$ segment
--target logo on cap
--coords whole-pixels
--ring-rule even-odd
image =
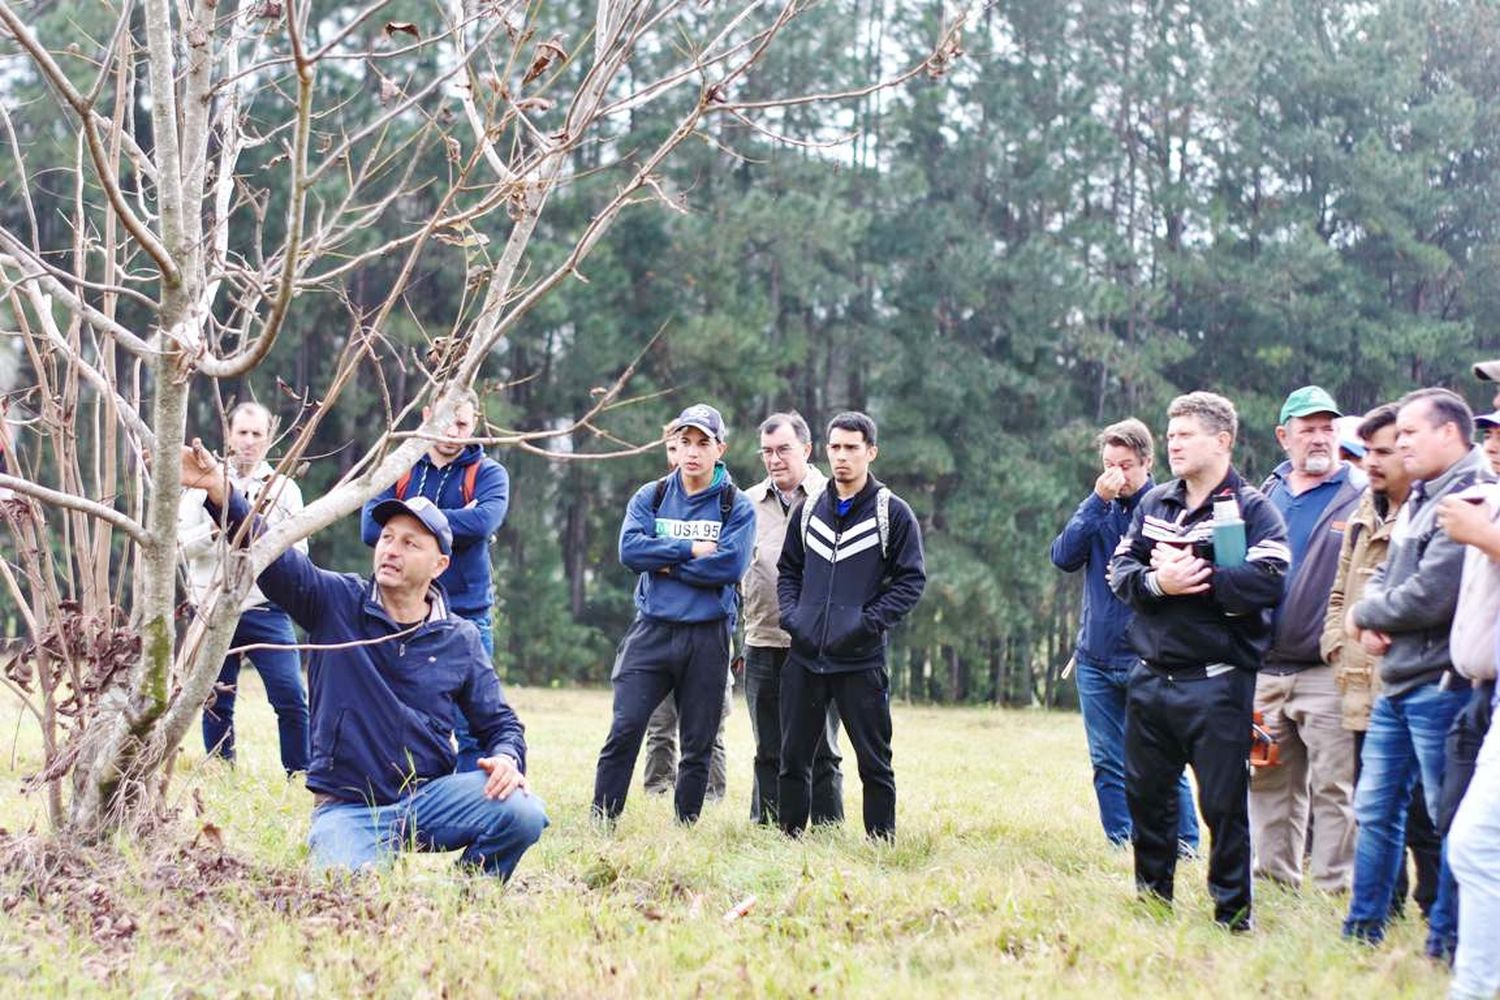
[[[714,439],[720,441],[724,440],[724,423],[721,415],[715,408],[706,404],[699,403],[690,406],[683,410],[671,427],[674,432],[679,431],[685,427],[695,427]]]
[[[371,512],[372,519],[382,527],[392,517],[398,514],[406,514],[418,520],[437,541],[442,554],[451,556],[453,541],[452,530],[446,515],[432,500],[423,495],[407,499],[389,498],[376,505]]]

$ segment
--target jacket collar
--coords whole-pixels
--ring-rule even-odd
[[[234,484],[241,487],[245,484],[251,482],[262,484],[272,477],[274,470],[268,461],[262,460],[248,475],[233,473],[230,478]]]
[[[869,474],[865,486],[852,498],[852,503],[849,509],[851,514],[867,505],[883,485],[874,475]],[[824,494],[830,516],[837,516],[837,506],[840,502],[837,492],[830,479]]]
[[[445,592],[435,580],[429,587],[428,594],[429,609],[427,617],[423,620],[423,625],[432,625],[446,621],[450,616]],[[365,611],[397,627],[402,624],[395,621],[381,600],[381,591],[373,576],[371,575],[365,603]]]
[[[1363,475],[1354,476],[1355,471],[1349,463],[1340,461],[1338,469],[1329,477],[1313,488],[1335,483],[1340,485],[1351,482],[1362,486]],[[1288,460],[1282,462],[1273,470],[1268,478],[1281,482],[1289,492],[1291,491],[1290,476],[1292,469],[1292,463]]]
[[[826,487],[828,479],[815,465],[809,463],[805,477],[796,489],[801,492],[804,497],[810,495]],[[769,474],[765,479],[745,491],[748,498],[754,503],[759,504],[772,496],[775,486]]]
[[[1430,481],[1418,481],[1413,483],[1411,500],[1421,500],[1412,506],[1413,511],[1419,506],[1444,493],[1453,485],[1458,478],[1476,471],[1488,472],[1487,462],[1481,450],[1472,444],[1467,454]],[[1486,479],[1491,478],[1482,474],[1477,478]]]
[[[1199,510],[1212,511],[1212,501],[1238,495],[1244,484],[1236,469],[1231,465],[1222,481],[1209,493],[1208,499]],[[1177,478],[1168,485],[1164,498],[1183,509],[1187,509],[1187,487],[1185,478]]]

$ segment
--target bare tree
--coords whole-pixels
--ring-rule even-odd
[[[8,110],[0,113],[11,160],[5,185],[27,224],[0,228],[0,308],[27,361],[36,471],[0,474],[16,562],[0,561],[0,582],[19,605],[30,640],[6,667],[5,682],[42,725],[47,761],[39,776],[54,824],[80,837],[106,833],[150,804],[192,719],[208,697],[253,575],[294,542],[348,515],[399,477],[451,421],[455,395],[474,382],[485,356],[543,297],[572,276],[623,210],[642,201],[674,203],[657,178],[664,160],[718,116],[764,131],[779,108],[860,98],[924,72],[938,75],[958,53],[956,17],[925,61],[847,91],[737,99],[767,52],[809,4],[804,0],[707,5],[679,0],[601,0],[581,39],[537,38],[536,6],[509,0],[451,0],[423,22],[386,20],[382,1],[316,18],[306,0],[124,0],[96,59],[81,58],[75,39],[40,38],[19,9],[0,0],[0,25],[44,84],[52,106],[24,113],[63,115],[77,127],[66,245],[48,245],[37,217],[34,176]],[[177,511],[190,379],[238,380],[262,365],[305,294],[341,294],[349,277],[376,260],[401,259],[400,275],[376,309],[351,308],[350,334],[329,385],[297,388],[316,401],[287,445],[278,472],[295,476],[315,428],[376,349],[424,250],[437,241],[464,251],[472,296],[454,305],[450,329],[432,339],[418,387],[386,407],[390,429],[332,490],[243,549],[222,540],[222,574],[179,642],[174,625]],[[528,253],[537,225],[582,144],[598,144],[618,177],[615,192],[575,234],[564,259],[544,268]],[[632,111],[657,102],[677,109],[675,129],[654,144],[638,148],[622,125]],[[550,434],[576,434],[618,403],[629,367],[616,380]],[[379,88],[377,113],[349,123],[337,86],[361,75]],[[397,432],[401,419],[428,404],[433,415],[415,432]],[[420,192],[435,208],[414,225],[402,215]],[[416,166],[440,151],[447,176],[422,176]],[[541,434],[492,436],[489,441],[534,448]],[[369,232],[397,234],[368,246]]]

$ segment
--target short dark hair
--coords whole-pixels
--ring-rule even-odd
[[[1148,427],[1137,418],[1129,418],[1106,427],[1098,436],[1095,444],[1101,450],[1107,446],[1130,448],[1143,463],[1151,459],[1154,449],[1153,439]]]
[[[866,445],[875,445],[877,441],[877,426],[873,418],[862,412],[856,411],[846,411],[838,414],[830,420],[827,428],[829,438],[834,429],[858,432],[862,434]]]
[[[1430,410],[1429,426],[1436,428],[1448,423],[1455,424],[1465,442],[1471,440],[1474,433],[1474,420],[1472,411],[1466,402],[1456,393],[1446,388],[1430,387],[1412,391],[1401,399],[1399,404],[1402,409],[1410,404],[1425,401],[1429,404]]]
[[[1399,411],[1399,406],[1394,403],[1387,403],[1376,407],[1365,414],[1362,421],[1356,429],[1357,436],[1363,441],[1368,442],[1378,433],[1386,428],[1395,424]]]
[[[757,430],[762,435],[775,432],[783,425],[790,425],[798,441],[803,444],[810,444],[812,437],[810,428],[806,420],[795,410],[773,413],[764,419]]]

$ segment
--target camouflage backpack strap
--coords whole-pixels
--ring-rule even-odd
[[[881,554],[883,559],[887,556],[889,544],[890,520],[890,502],[892,494],[889,488],[882,486],[876,493],[876,510],[877,526],[880,542]]]
[[[827,483],[825,481],[807,492],[802,508],[800,528],[801,536],[805,546],[813,509],[826,491]]]

